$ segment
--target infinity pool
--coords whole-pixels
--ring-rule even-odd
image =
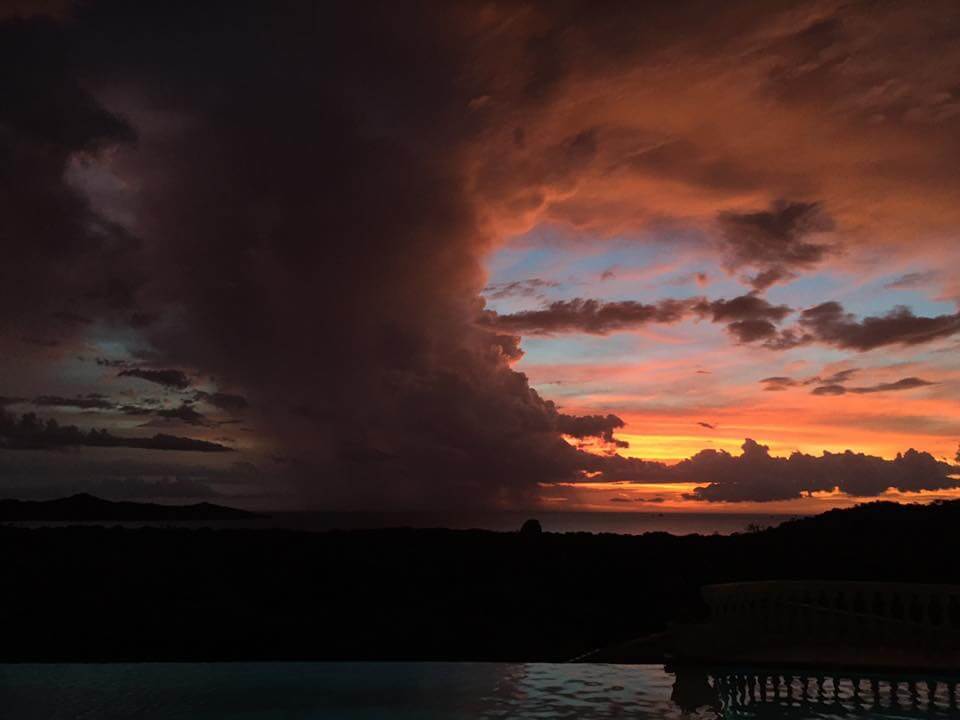
[[[399,719],[548,718],[791,718],[797,720],[848,718],[959,717],[955,701],[956,686],[950,680],[911,678],[899,682],[889,680],[760,675],[753,671],[714,673],[705,670],[683,671],[680,675],[652,665],[412,663],[187,663],[179,664],[43,664],[0,665],[0,717],[7,720],[138,718],[143,720],[206,719],[278,720],[395,718]]]

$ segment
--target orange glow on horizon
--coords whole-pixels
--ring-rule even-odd
[[[686,499],[682,496],[703,484],[691,483],[567,483],[545,486],[543,491],[551,495],[542,499],[546,506],[563,504],[566,510],[605,512],[684,512],[707,513],[805,515],[877,501],[925,504],[939,500],[960,500],[960,488],[932,491],[906,492],[890,489],[875,497],[860,497],[848,495],[835,489],[830,492],[818,492],[797,499],[765,502],[747,502],[715,503]]]

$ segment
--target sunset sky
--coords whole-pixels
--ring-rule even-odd
[[[413,3],[209,2],[193,8],[162,2],[22,0],[0,9],[0,496],[51,497],[82,490],[117,499],[220,502],[254,508],[325,509],[519,508],[807,512],[878,498],[912,501],[960,496],[960,10],[955,2],[515,2]]]

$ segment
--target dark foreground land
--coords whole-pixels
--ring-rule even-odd
[[[960,583],[960,501],[924,507],[877,503],[790,522],[771,530],[734,536],[596,535],[578,533],[533,535],[481,531],[391,530],[309,533],[279,530],[133,529],[95,527],[35,528],[0,527],[0,584],[1,660],[380,659],[567,660],[587,651],[663,629],[670,621],[696,618],[705,612],[697,589],[708,583],[769,579],[828,579]]]

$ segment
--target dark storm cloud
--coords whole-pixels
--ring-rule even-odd
[[[743,341],[759,340],[764,347],[774,350],[786,350],[813,343],[827,345],[841,349],[863,352],[886,346],[913,346],[928,343],[960,333],[960,313],[927,317],[915,315],[909,307],[898,306],[882,316],[870,316],[860,319],[845,311],[842,305],[835,301],[828,301],[802,311],[796,326],[779,329],[767,321],[756,322],[748,331]]]
[[[100,326],[123,330],[150,348],[150,367],[179,369],[162,381],[156,370],[118,366],[130,376],[187,391],[190,377],[211,376],[250,401],[246,420],[264,445],[288,458],[282,480],[306,505],[503,505],[535,498],[539,484],[585,477],[638,480],[664,475],[660,464],[581,452],[559,437],[572,426],[613,439],[612,422],[576,421],[539,396],[509,364],[520,356],[518,332],[610,332],[648,322],[675,322],[693,312],[678,300],[651,305],[580,300],[527,317],[476,321],[486,279],[481,265],[502,222],[551,205],[555,218],[598,217],[596,202],[575,208],[577,183],[588,173],[610,171],[602,156],[613,133],[590,122],[569,128],[551,104],[572,80],[603,78],[642,53],[674,52],[679,37],[683,57],[706,58],[769,22],[753,5],[718,9],[705,33],[689,4],[598,13],[593,3],[568,2],[521,8],[451,3],[414,3],[398,13],[395,3],[222,0],[190,4],[159,1],[93,0],[77,4],[71,21],[5,21],[0,30],[0,169],[3,261],[0,265],[0,339],[28,337],[65,347],[87,326],[56,319],[65,309]],[[755,285],[816,262],[827,250],[814,235],[830,224],[815,207],[793,202],[758,213],[721,216],[730,269],[764,275]],[[726,184],[743,189],[757,176],[740,172],[705,143],[667,143],[656,153],[636,158],[634,176],[678,162],[680,176],[712,192]],[[784,347],[807,341],[798,330],[769,335],[778,318],[757,313],[723,320],[737,337]],[[115,177],[123,191],[105,200],[94,191],[98,173]],[[560,121],[553,137],[529,121],[535,112]],[[506,127],[505,163],[494,138]]]
[[[208,426],[212,424],[203,414],[199,412],[189,403],[183,403],[175,408],[168,408],[156,410],[152,413],[158,417],[172,420],[176,420],[185,424],[200,426]]]
[[[585,465],[575,480],[580,483],[615,482],[628,482],[642,484],[649,483],[670,482],[671,474],[671,467],[659,462],[630,458],[615,454],[605,455],[590,454],[580,460]]]
[[[28,402],[39,407],[77,409],[91,411],[119,412],[128,416],[147,416],[160,419],[152,421],[146,425],[158,425],[165,421],[174,421],[189,425],[209,427],[224,423],[211,420],[193,406],[192,402],[183,402],[177,407],[160,407],[160,401],[150,398],[142,398],[131,403],[119,404],[102,395],[93,393],[70,398],[46,395],[36,397]],[[239,396],[206,393],[198,391],[196,399],[211,398],[206,401],[219,409],[229,409],[233,412],[241,410],[246,406],[241,404]],[[212,399],[217,399],[217,405]]]
[[[621,503],[661,503],[665,502],[665,498],[657,496],[651,497],[638,497],[617,496],[610,498],[610,502]]]
[[[865,351],[889,345],[918,345],[960,333],[960,313],[930,317],[916,316],[908,307],[898,306],[883,316],[872,316],[859,320],[845,311],[838,302],[830,301],[805,310],[800,315],[799,325],[817,341],[843,349]]]
[[[777,324],[794,311],[786,305],[774,305],[752,293],[729,299],[720,299],[712,301],[700,300],[693,303],[691,308],[694,315],[708,318],[715,323],[725,323],[727,330],[735,340],[741,343],[748,343],[766,339],[775,336],[778,331]]]
[[[551,303],[542,309],[499,315],[488,313],[482,316],[482,321],[502,330],[510,332],[545,335],[568,332],[579,332],[602,335],[614,332],[630,330],[652,323],[672,323],[681,320],[691,312],[693,305],[692,301],[667,299],[651,304],[629,301],[604,302],[593,299],[574,298]]]
[[[541,296],[544,290],[559,287],[560,283],[539,278],[528,278],[530,279],[488,285],[483,292],[489,299],[501,299],[509,297],[532,297]]]
[[[749,343],[774,337],[777,335],[777,327],[769,320],[744,320],[731,323],[726,327],[728,331],[739,343]]]
[[[843,386],[834,384],[826,384],[818,387],[811,391],[811,394],[816,395],[841,395],[845,393],[847,389]]]
[[[706,484],[686,496],[690,499],[710,502],[769,501],[794,499],[813,492],[828,492],[837,488],[847,494],[860,497],[874,497],[891,488],[906,492],[947,489],[960,486],[960,481],[949,476],[957,471],[955,467],[937,460],[928,453],[910,450],[892,460],[852,452],[834,453],[825,452],[818,457],[797,452],[786,458],[770,456],[768,447],[749,439],[744,442],[742,456],[732,456],[724,451],[704,450],[672,467],[673,480]]]
[[[36,183],[61,193],[77,206],[42,213],[109,234],[117,252],[84,245],[83,259],[96,273],[76,264],[76,288],[31,277],[31,287],[54,287],[47,314],[68,308],[88,318],[130,328],[150,346],[150,368],[117,364],[120,374],[187,391],[192,377],[214,376],[238,394],[190,397],[230,413],[244,410],[264,443],[299,461],[285,465],[281,482],[307,502],[332,505],[500,504],[532,498],[540,482],[575,478],[596,460],[561,440],[562,432],[597,433],[602,442],[615,443],[611,420],[574,419],[543,400],[509,364],[522,355],[516,336],[474,323],[485,277],[480,263],[492,241],[468,177],[473,142],[487,131],[489,75],[475,61],[484,38],[482,17],[473,6],[417,4],[400,13],[389,3],[317,5],[309,2],[211,2],[189,7],[171,3],[100,0],[78,5],[72,20],[10,50],[8,66],[24,66],[60,47],[70,47],[70,68],[95,94],[66,97],[54,104],[67,125],[106,126],[91,142],[60,143],[55,161]],[[105,171],[124,179],[122,200],[109,199],[104,209],[136,218],[128,233],[105,221],[61,177],[78,152],[111,146],[109,164],[92,155],[76,186]],[[600,140],[596,130],[580,128],[552,146],[549,159],[551,181],[562,182],[594,164]],[[522,91],[522,103],[549,96],[552,83],[539,73]],[[74,275],[70,253],[43,265]],[[157,410],[200,423],[189,406]],[[544,69],[551,54],[543,47],[530,58]],[[34,130],[23,122],[14,135],[22,145]],[[57,82],[40,83],[33,94],[53,93]],[[25,218],[20,236],[26,248],[32,222]],[[135,128],[136,146],[119,147]],[[390,458],[384,462],[355,462],[361,456]],[[144,411],[133,402],[124,411]]]
[[[848,393],[857,394],[867,394],[907,390],[935,385],[936,383],[915,377],[907,377],[894,382],[877,384],[872,386],[848,387],[834,383],[826,383],[810,391],[815,395],[840,395]]]
[[[822,378],[818,376],[804,381],[804,384],[813,384],[817,383],[822,384],[828,384],[841,383],[846,381],[856,374],[860,372],[859,368],[848,368],[834,373],[828,376]]]
[[[45,406],[82,409],[89,410],[109,410],[115,407],[114,403],[110,402],[102,396],[97,394],[90,394],[90,395],[67,398],[59,396],[51,396],[47,395],[39,396],[33,399],[32,404],[39,406]]]
[[[760,271],[748,280],[756,290],[762,290],[779,281],[793,277],[793,270],[809,268],[821,262],[832,250],[830,245],[810,237],[832,229],[833,223],[818,203],[796,202],[780,202],[768,210],[746,213],[726,212],[719,215],[718,222],[723,240],[727,266],[731,269],[756,267]]]
[[[627,442],[617,441],[613,436],[614,431],[624,426],[624,421],[615,415],[609,414],[607,415],[575,416],[563,415],[559,416],[557,427],[561,433],[580,439],[591,437],[598,437],[606,442],[615,444],[620,447],[628,447]]]
[[[781,281],[787,281],[793,279],[797,275],[781,267],[773,267],[753,275],[745,277],[745,281],[757,291],[762,291]]]
[[[53,314],[55,319],[67,324],[74,325],[88,325],[93,322],[90,318],[79,315],[69,311],[61,311]]]
[[[94,316],[110,316],[119,310],[103,288],[122,288],[126,300],[142,276],[134,264],[138,245],[128,232],[94,212],[85,198],[67,181],[68,169],[78,156],[93,157],[119,143],[130,143],[136,135],[128,122],[103,108],[90,93],[71,55],[67,27],[47,18],[0,21],[0,131],[0,216],[4,217],[0,232],[5,255],[0,266],[0,344],[12,337],[30,337],[51,347],[83,329]],[[22,10],[17,16],[32,14]]]
[[[190,387],[191,382],[188,376],[182,370],[168,369],[155,369],[134,368],[120,371],[117,377],[133,377],[161,385],[168,388],[184,390]]]
[[[18,339],[20,342],[42,348],[46,348],[50,349],[59,347],[61,345],[61,341],[56,339],[46,337],[26,336],[20,336]]]
[[[812,335],[797,328],[790,327],[770,334],[762,341],[761,346],[770,350],[781,351],[788,350],[814,342],[816,338]]]
[[[762,379],[758,382],[765,385],[764,391],[781,391],[793,387],[814,385],[829,386],[845,382],[858,372],[859,368],[848,368],[824,377],[816,376],[800,379],[783,376],[775,376]],[[825,394],[815,392],[813,394]]]
[[[729,332],[740,342],[751,342],[777,336],[777,324],[793,311],[787,306],[774,305],[752,293],[730,299],[707,300],[703,298],[667,299],[652,303],[629,301],[604,302],[599,300],[578,298],[553,302],[541,309],[522,311],[510,314],[497,314],[489,311],[481,314],[481,323],[512,333],[543,335],[576,332],[601,335],[633,330],[652,323],[669,324],[678,322],[688,317],[707,318],[714,322],[726,324]]]
[[[219,409],[232,413],[239,413],[249,408],[249,403],[246,398],[240,395],[218,392],[210,393],[203,391],[195,391],[193,397],[195,401],[203,401]]]
[[[142,329],[149,327],[158,321],[158,316],[154,314],[141,312],[135,312],[130,315],[128,321],[131,328]]]
[[[162,434],[142,438],[120,437],[103,430],[84,431],[74,425],[61,425],[52,419],[44,420],[31,413],[22,414],[19,418],[5,413],[0,413],[0,449],[11,450],[51,450],[74,447],[121,448],[137,448],[151,450],[187,451],[200,452],[229,452],[233,449],[216,443],[196,439]]]
[[[760,502],[795,499],[814,492],[829,492],[837,488],[842,492],[857,497],[874,497],[890,489],[912,492],[960,487],[960,481],[953,477],[958,468],[939,461],[928,453],[909,450],[892,460],[852,452],[834,453],[825,452],[818,457],[796,452],[788,458],[771,457],[768,447],[749,439],[744,442],[742,456],[733,456],[723,451],[705,450],[673,466],[627,458],[594,456],[594,462],[577,481],[583,483],[622,481],[640,484],[662,482],[690,482],[702,485],[687,495],[687,499],[710,502]],[[924,386],[927,382],[908,377],[902,381],[855,389],[867,393]],[[782,376],[764,379],[770,385],[809,385],[821,380],[817,377],[796,381]],[[849,369],[827,376],[825,380],[847,379],[857,370]]]
[[[54,18],[62,18],[68,16],[73,0],[4,0],[3,4],[0,4],[0,21],[11,18],[28,18],[36,16],[46,16]]]
[[[772,376],[760,380],[761,383],[765,385],[764,390],[767,391],[782,391],[800,384],[797,380],[786,376]]]
[[[779,323],[793,311],[790,307],[782,305],[773,305],[764,299],[752,293],[727,300],[721,299],[710,302],[702,301],[695,308],[699,313],[710,316],[714,322],[758,320]]]

